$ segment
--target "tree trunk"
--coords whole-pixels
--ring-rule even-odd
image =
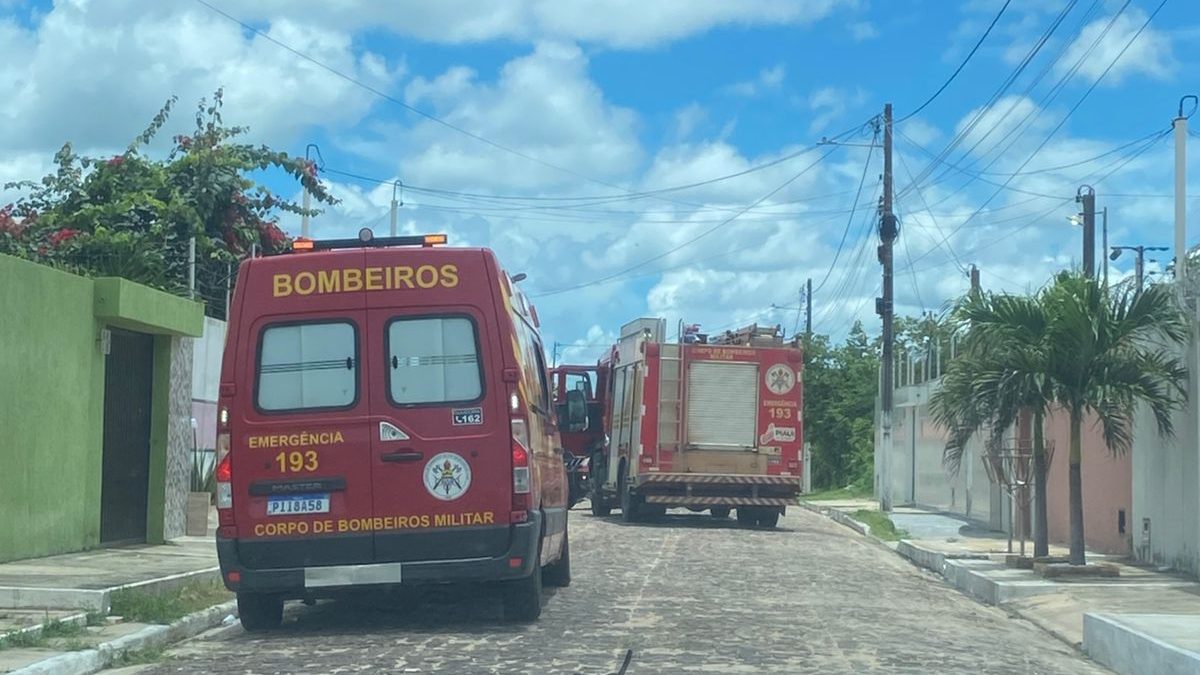
[[[1070,564],[1075,565],[1086,565],[1085,552],[1084,520],[1081,472],[1081,434],[1082,410],[1072,410],[1070,414],[1069,494],[1070,530]]]
[[[1045,557],[1049,555],[1048,544],[1047,489],[1048,468],[1046,458],[1044,435],[1044,412],[1036,409],[1033,416],[1033,448],[1035,492],[1034,497],[1034,557]]]

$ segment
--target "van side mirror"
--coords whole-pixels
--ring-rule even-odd
[[[579,432],[588,430],[589,423],[586,396],[583,391],[577,389],[566,391],[566,419],[559,422],[565,422],[566,430],[572,432]]]

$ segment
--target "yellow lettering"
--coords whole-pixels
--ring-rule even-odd
[[[366,285],[365,283],[366,290],[383,290],[383,268],[377,267],[370,267],[365,270]]]
[[[254,528],[254,532],[255,536],[264,536],[264,525],[260,523],[261,524],[256,524]]]
[[[428,515],[422,515],[419,517],[420,527],[430,527],[430,519]]]
[[[484,520],[484,524],[493,524],[494,520],[494,512],[486,512],[483,514]]]
[[[397,266],[393,268],[393,273],[395,277],[395,288],[401,288],[401,284],[410,289],[414,287],[412,280],[413,272],[413,268],[406,266]]]
[[[347,292],[356,292],[362,290],[363,286],[363,270],[354,268],[342,269],[343,285],[343,290]]]
[[[416,277],[417,285],[424,289],[432,288],[438,284],[438,269],[430,265],[422,265],[416,269]]]
[[[337,431],[338,432],[334,432],[334,438],[332,442],[335,444],[344,442],[343,436],[341,432]]]
[[[297,294],[302,295],[310,295],[316,288],[316,278],[312,272],[305,271],[297,274],[294,281],[294,289]]]
[[[341,279],[340,270],[322,270],[317,272],[317,293],[322,294],[340,292],[341,284]]]
[[[443,287],[452,288],[457,286],[459,281],[458,272],[456,265],[450,264],[441,266],[440,270]]]
[[[290,276],[286,274],[275,274],[273,277],[273,297],[285,297],[292,294],[292,284]]]

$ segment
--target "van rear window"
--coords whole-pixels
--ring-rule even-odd
[[[343,320],[268,326],[261,335],[257,380],[257,405],[260,410],[276,412],[326,408],[341,408],[353,405],[357,395],[358,368],[356,331],[354,325]]]
[[[478,349],[478,338],[475,324],[470,318],[459,316],[443,316],[439,317],[395,318],[387,326],[387,344],[390,373],[388,381],[389,395],[393,403],[400,405],[432,404],[473,401],[481,397],[483,388]]]

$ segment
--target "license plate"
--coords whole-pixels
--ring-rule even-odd
[[[324,513],[329,512],[329,494],[310,494],[306,495],[272,496],[268,498],[267,511],[267,516],[281,516],[301,514]]]

